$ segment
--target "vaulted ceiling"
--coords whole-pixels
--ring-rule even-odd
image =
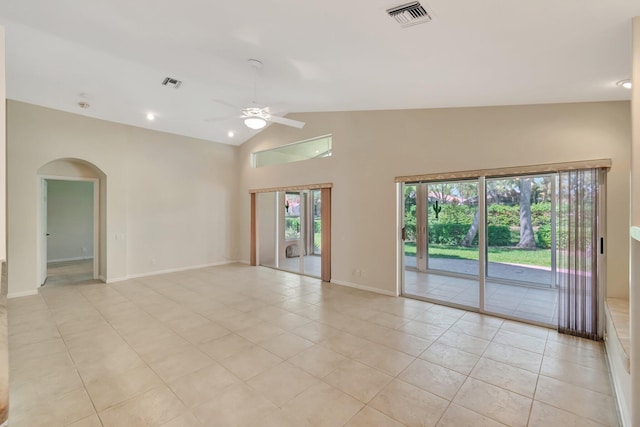
[[[631,17],[640,15],[640,0],[455,0],[420,1],[433,20],[403,29],[385,10],[403,3],[383,0],[261,0],[227,1],[183,0],[174,2],[142,0],[6,0],[0,3],[0,24],[6,29],[7,93],[8,98],[122,123],[230,144],[240,144],[258,132],[247,129],[236,116],[241,112],[229,106],[248,107],[254,102],[277,113],[358,110],[429,108],[616,100],[629,99],[631,93],[615,84],[631,76]],[[183,81],[178,90],[161,85],[166,76]],[[264,65],[260,71],[248,66],[247,59],[259,59]],[[152,122],[145,119],[149,111],[157,116]],[[90,108],[80,108],[78,102],[90,103]]]

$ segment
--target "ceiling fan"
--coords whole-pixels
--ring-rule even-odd
[[[271,112],[269,107],[263,107],[255,102],[255,96],[256,86],[254,83],[254,100],[251,106],[242,108],[214,98],[213,101],[239,111],[241,114],[237,116],[207,119],[206,121],[214,121],[225,120],[233,118],[239,118],[243,119],[245,126],[253,130],[258,130],[263,128],[270,122],[298,128],[304,127],[305,123],[300,121],[286,118],[275,114]],[[251,67],[255,69],[257,73],[263,66],[262,62],[254,59],[249,59],[248,61]]]

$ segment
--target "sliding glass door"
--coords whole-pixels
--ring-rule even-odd
[[[265,266],[316,277],[321,277],[321,229],[322,225],[321,212],[321,190],[303,190],[301,191],[287,191],[263,193],[257,194],[258,221],[258,242],[259,264]]]
[[[403,295],[451,305],[465,307],[546,324],[556,324],[558,301],[556,286],[556,226],[557,174],[479,178],[469,180],[402,183],[403,205],[404,268]]]

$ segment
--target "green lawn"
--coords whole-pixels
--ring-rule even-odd
[[[498,262],[539,266],[547,267],[551,266],[551,249],[539,249],[533,250],[512,248],[508,247],[490,247],[488,250],[488,258],[489,262]],[[470,260],[478,260],[478,249],[464,247],[429,244],[429,256],[433,258],[465,259]],[[405,255],[411,256],[415,256],[416,252],[415,242],[405,242]]]

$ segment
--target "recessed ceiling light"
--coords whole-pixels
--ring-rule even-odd
[[[78,106],[81,108],[86,109],[90,107],[90,104],[86,102],[80,101],[82,102],[78,102]]]
[[[155,114],[153,113],[146,113],[148,114],[146,116],[147,120],[151,121],[155,120]]]
[[[232,131],[229,131],[228,133],[228,137],[234,137],[235,135],[236,134]]]
[[[616,84],[626,89],[631,89],[632,87],[632,83],[630,79],[627,79],[619,81]]]

